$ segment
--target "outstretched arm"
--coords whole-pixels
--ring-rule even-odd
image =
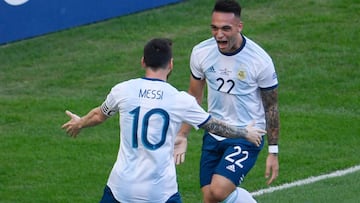
[[[180,164],[184,162],[185,160],[185,156],[187,148],[187,138],[192,128],[192,126],[188,124],[184,123],[183,123],[177,135],[175,140],[174,153],[174,159],[176,164]],[[188,91],[189,94],[195,97],[197,103],[201,105],[203,97],[204,89],[206,82],[205,80],[201,80],[195,79],[191,74],[190,76],[190,83]]]
[[[73,137],[77,137],[83,127],[84,128],[94,126],[99,124],[105,121],[108,117],[103,114],[100,108],[101,107],[97,107],[93,109],[88,113],[88,114],[81,118],[77,115],[67,110],[66,111],[65,113],[70,117],[69,121],[62,125],[62,129],[65,129],[68,134]]]
[[[243,138],[251,142],[257,146],[260,146],[262,139],[262,134],[263,136],[266,132],[267,131],[257,128],[254,127],[255,123],[254,121],[245,128],[241,128],[230,125],[227,124],[219,120],[214,118],[210,118],[206,123],[201,126],[201,128],[202,128],[209,132],[229,138]]]
[[[192,128],[192,126],[188,124],[184,123],[183,123],[175,139],[174,150],[174,159],[176,164],[178,165],[184,162],[187,148],[187,137],[190,132],[190,131]]]
[[[267,137],[269,148],[269,153],[267,158],[266,163],[265,177],[268,179],[267,184],[271,184],[277,177],[279,172],[278,153],[278,147],[279,133],[280,125],[278,105],[278,92],[277,88],[270,90],[262,90],[261,93],[263,104],[264,106],[266,123]]]

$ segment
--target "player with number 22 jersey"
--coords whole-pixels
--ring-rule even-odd
[[[242,35],[243,39],[243,44],[238,50],[230,54],[221,53],[214,38],[206,40],[194,47],[190,61],[191,72],[194,78],[199,79],[206,79],[208,87],[208,112],[214,117],[236,126],[245,126],[253,120],[256,120],[256,126],[265,130],[265,123],[264,110],[261,102],[259,88],[272,88],[276,87],[278,83],[274,66],[272,61],[268,54],[254,42]],[[226,138],[218,136],[214,136],[219,140]]]

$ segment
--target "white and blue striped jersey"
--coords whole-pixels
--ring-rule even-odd
[[[210,115],[199,106],[194,97],[185,92],[178,90],[165,81],[145,78],[139,78],[120,83],[113,87],[101,107],[103,113],[110,116],[118,112],[120,117],[120,146],[116,161],[110,174],[107,184],[111,189],[115,198],[121,202],[142,202],[163,203],[173,195],[178,192],[178,187],[176,177],[176,170],[173,157],[174,141],[177,133],[184,121],[197,129],[210,118]]]
[[[199,79],[206,79],[208,94],[208,112],[214,117],[236,126],[243,127],[249,124],[252,120],[256,120],[256,126],[262,129],[266,128],[264,110],[260,94],[260,88],[273,88],[278,85],[278,81],[273,62],[269,55],[259,46],[254,42],[243,35],[243,42],[240,48],[232,54],[225,54],[220,52],[214,38],[207,39],[194,47],[191,54],[190,64],[191,72],[194,78]],[[220,140],[225,138],[217,136],[213,136]]]

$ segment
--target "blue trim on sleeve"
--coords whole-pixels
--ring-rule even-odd
[[[259,89],[264,90],[266,91],[267,90],[272,90],[278,87],[278,84],[275,85],[270,87],[262,88]]]
[[[199,128],[201,128],[201,126],[202,126],[210,120],[211,116],[210,114],[207,119],[205,121],[198,125]]]
[[[202,78],[197,77],[191,72],[192,77],[197,80],[202,80]]]

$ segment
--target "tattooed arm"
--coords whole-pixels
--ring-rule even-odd
[[[279,133],[280,122],[279,118],[278,101],[278,91],[276,87],[275,89],[269,90],[265,90],[261,91],[261,94],[265,112],[266,128],[267,132],[268,144],[271,145],[278,145]]]
[[[278,144],[279,136],[280,122],[279,118],[278,99],[278,89],[276,88],[271,90],[262,90],[261,93],[262,101],[264,106],[266,123],[267,136],[269,148],[269,153],[267,157],[266,162],[265,178],[268,179],[267,182],[268,185],[272,183],[277,177],[279,172],[279,164],[277,155],[278,153]]]
[[[211,117],[206,123],[201,126],[201,128],[202,128],[209,132],[229,138],[242,138],[246,139],[250,142],[254,143],[257,147],[261,144],[262,137],[266,132],[266,131],[254,127],[255,123],[254,122],[250,124],[245,128],[241,128],[229,125],[217,119]]]

